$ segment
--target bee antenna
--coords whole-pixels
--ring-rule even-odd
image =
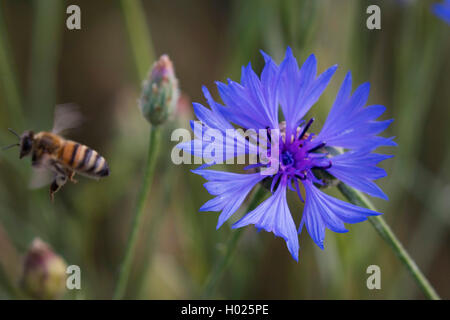
[[[6,150],[16,146],[20,146],[20,144],[18,143],[14,143],[16,144],[7,145],[9,146],[2,147],[2,150]]]
[[[13,130],[14,129],[8,128],[8,130],[20,139],[20,135]]]

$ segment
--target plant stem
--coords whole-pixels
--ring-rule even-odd
[[[391,247],[396,255],[413,277],[426,297],[433,300],[439,300],[440,298],[432,286],[402,245],[389,226],[381,216],[373,216],[368,218],[368,219],[380,235]],[[345,197],[353,204],[365,207],[372,210],[377,211],[371,202],[362,194],[358,191],[342,183],[338,183],[338,188]]]
[[[143,6],[141,0],[120,0],[126,29],[129,39],[135,65],[139,80],[143,80],[154,58],[154,52],[152,44],[151,35],[146,19]],[[159,127],[152,126],[151,128],[148,155],[143,182],[139,193],[134,215],[131,232],[128,240],[124,258],[121,266],[118,280],[114,295],[114,299],[119,299],[123,298],[129,276],[131,264],[136,245],[137,237],[141,222],[146,199],[150,190],[160,139]]]
[[[141,80],[145,78],[146,74],[154,58],[154,52],[151,35],[146,21],[144,8],[141,1],[137,0],[121,0],[120,2],[125,21],[125,24],[130,42],[133,55],[137,71]]]
[[[202,297],[204,299],[210,298],[214,291],[218,282],[222,276],[225,270],[229,264],[233,256],[233,254],[243,233],[243,228],[241,228],[232,232],[232,233],[226,244],[226,251],[224,255],[218,260],[208,277]],[[266,193],[264,188],[260,187],[255,194],[248,207],[246,211],[250,211],[256,208]]]
[[[7,31],[1,4],[0,5],[0,88],[1,96],[0,103],[4,104],[8,118],[10,124],[19,130],[23,129],[24,124],[23,105],[21,98],[20,90],[15,70],[15,65],[11,50]],[[1,117],[5,117],[3,113]]]
[[[150,131],[150,137],[147,161],[145,165],[145,171],[144,176],[137,200],[130,234],[128,239],[124,258],[121,265],[117,284],[114,295],[114,299],[119,299],[123,298],[130,272],[132,259],[136,248],[137,238],[147,198],[151,188],[156,161],[156,156],[159,148],[160,136],[159,126],[151,126]]]
[[[34,13],[32,33],[31,64],[29,89],[27,103],[31,109],[30,115],[31,117],[30,127],[39,128],[51,128],[56,99],[58,66],[61,49],[62,33],[65,28],[64,21],[65,23],[64,13],[65,9],[64,2],[59,0],[48,0],[46,1],[35,1],[34,6]]]

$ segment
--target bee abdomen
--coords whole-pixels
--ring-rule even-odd
[[[109,168],[105,158],[101,156],[98,152],[86,146],[72,141],[68,141],[65,145],[62,155],[62,159],[65,164],[77,171],[93,176],[100,177],[104,177],[109,175]]]

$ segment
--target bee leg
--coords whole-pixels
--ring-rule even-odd
[[[58,192],[59,187],[56,181],[56,179],[55,179],[50,186],[50,198],[53,203],[54,201],[54,194],[57,190]]]
[[[51,185],[50,186],[50,197],[53,203],[54,199],[54,193],[55,193],[67,182],[68,178],[66,175],[63,175],[57,174],[54,179]]]
[[[69,171],[68,176],[68,177],[71,182],[75,183],[79,182],[75,179],[74,180],[75,172],[76,171]]]
[[[75,175],[75,171],[65,168],[58,163],[54,161],[53,166],[58,175],[66,176],[71,182],[75,183],[79,182],[73,178]]]

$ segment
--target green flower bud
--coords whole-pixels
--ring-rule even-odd
[[[32,297],[38,299],[56,299],[61,297],[66,287],[66,270],[67,266],[65,262],[61,257],[54,253],[52,249],[45,243],[39,239],[37,237],[33,242],[25,257],[21,284],[25,292]]]
[[[147,80],[144,80],[142,94],[139,104],[141,110],[145,118],[153,125],[158,125],[166,121],[175,108],[179,96],[178,81],[176,78],[172,62],[167,55],[162,55],[159,60],[154,63]]]

